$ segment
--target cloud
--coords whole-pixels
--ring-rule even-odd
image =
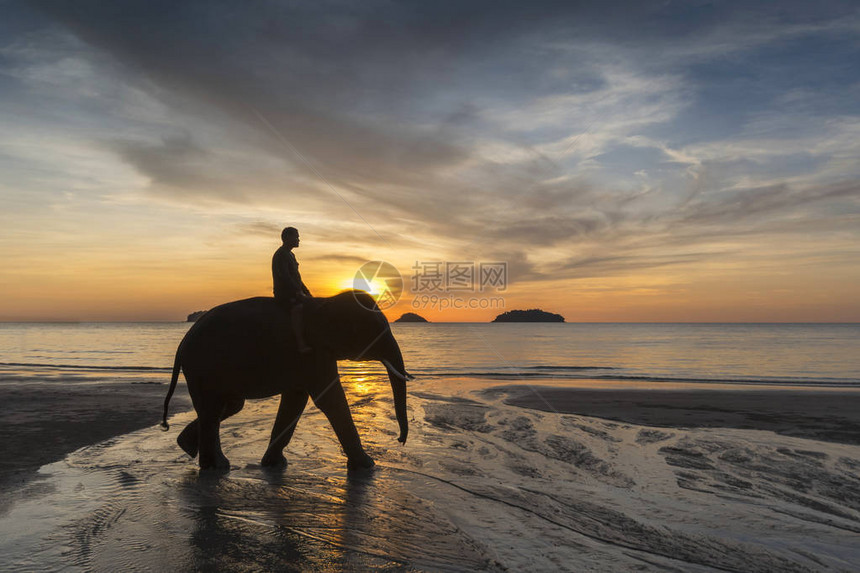
[[[215,182],[213,178],[206,176],[200,166],[206,163],[209,158],[207,152],[192,141],[189,135],[175,137],[165,137],[158,145],[134,141],[122,140],[114,141],[113,146],[119,155],[143,174],[151,178],[154,183],[178,187],[196,187],[201,185],[210,186]]]
[[[735,251],[721,251],[719,252],[686,252],[654,256],[641,253],[634,253],[611,256],[600,256],[577,258],[571,258],[558,266],[556,274],[568,278],[588,278],[634,274],[638,271],[656,269],[676,265],[694,264],[706,259],[721,258],[735,254]]]
[[[279,238],[284,226],[283,224],[261,221],[255,221],[248,223],[244,223],[236,225],[236,232],[243,237],[248,235],[264,237],[270,239],[275,239]]]
[[[794,228],[827,230],[828,208],[855,201],[858,111],[852,105],[860,78],[851,68],[857,12],[836,2],[815,8],[791,2],[778,11],[760,3],[683,5],[631,2],[610,12],[597,3],[369,3],[40,2],[54,35],[32,37],[7,54],[17,65],[14,77],[44,94],[51,83],[76,102],[75,116],[102,122],[97,110],[114,105],[109,129],[81,131],[82,138],[99,142],[146,179],[144,189],[150,198],[199,207],[222,204],[277,209],[266,221],[307,217],[302,226],[319,238],[342,246],[351,239],[374,248],[388,244],[424,254],[479,254],[514,261],[518,273],[532,281],[585,273],[615,274],[685,264],[724,254],[723,248],[706,249],[722,236],[749,232],[748,222],[755,219],[759,241]],[[77,38],[65,56],[33,50],[55,36],[59,25]],[[804,50],[833,37],[833,48],[818,61],[803,58]],[[252,235],[277,233],[280,225],[254,221],[238,228]],[[817,65],[846,74],[828,74],[828,90],[815,83]],[[345,252],[350,263],[362,254]]]
[[[120,11],[109,3],[48,4],[47,9],[83,39],[104,50],[136,72],[144,74],[159,85],[216,108],[266,135],[270,154],[285,155],[281,140],[286,140],[310,162],[325,168],[330,178],[349,177],[361,182],[416,182],[419,171],[458,161],[465,153],[440,132],[435,121],[428,128],[406,103],[397,103],[409,87],[407,78],[419,75],[407,55],[415,51],[404,49],[403,43],[416,41],[396,32],[396,25],[378,40],[370,22],[359,14],[333,18],[325,11],[301,6],[294,8],[265,2],[238,10],[226,5],[199,3],[172,4],[159,11],[152,3],[130,3]]]
[[[759,188],[734,190],[716,199],[705,197],[685,205],[680,214],[680,219],[683,223],[704,224],[737,223],[742,220],[754,218],[759,220],[804,206],[832,199],[851,199],[860,200],[860,181],[849,182],[806,189],[794,189],[787,185],[775,185]]]
[[[358,269],[363,264],[368,262],[368,259],[363,257],[347,255],[321,255],[323,256],[309,257],[307,260],[324,263],[335,263],[343,265],[354,265]]]

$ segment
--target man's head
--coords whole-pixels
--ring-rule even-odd
[[[297,247],[299,244],[299,234],[297,229],[293,227],[287,227],[283,229],[281,235],[282,241],[286,246],[291,247]]]

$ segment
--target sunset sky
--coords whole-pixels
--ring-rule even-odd
[[[487,321],[503,310],[538,307],[565,315],[568,321],[860,321],[860,6],[855,2],[319,2],[0,2],[0,320],[182,320],[189,312],[239,298],[271,294],[270,262],[284,225],[299,227],[303,242],[296,252],[306,284],[317,295],[341,291],[364,261],[388,260],[409,280],[415,261],[505,261],[509,274],[503,309],[417,311],[433,320]],[[409,291],[387,315],[413,311]]]

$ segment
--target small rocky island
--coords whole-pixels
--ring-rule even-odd
[[[514,310],[505,312],[497,316],[492,322],[565,322],[563,315],[548,312],[538,309],[530,309],[528,310]]]
[[[407,312],[393,322],[405,322],[424,323],[428,323],[429,321],[421,316],[415,313],[410,312]]]
[[[187,316],[187,322],[195,322],[208,311],[204,310],[200,310],[202,311],[197,311],[193,312]]]

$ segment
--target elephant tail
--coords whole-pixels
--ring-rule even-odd
[[[181,357],[182,343],[177,350],[173,367],[171,380],[167,395],[164,402],[163,419],[161,425],[162,432],[169,430],[169,425],[167,422],[169,403],[177,385],[178,379],[182,364],[181,363]]]

